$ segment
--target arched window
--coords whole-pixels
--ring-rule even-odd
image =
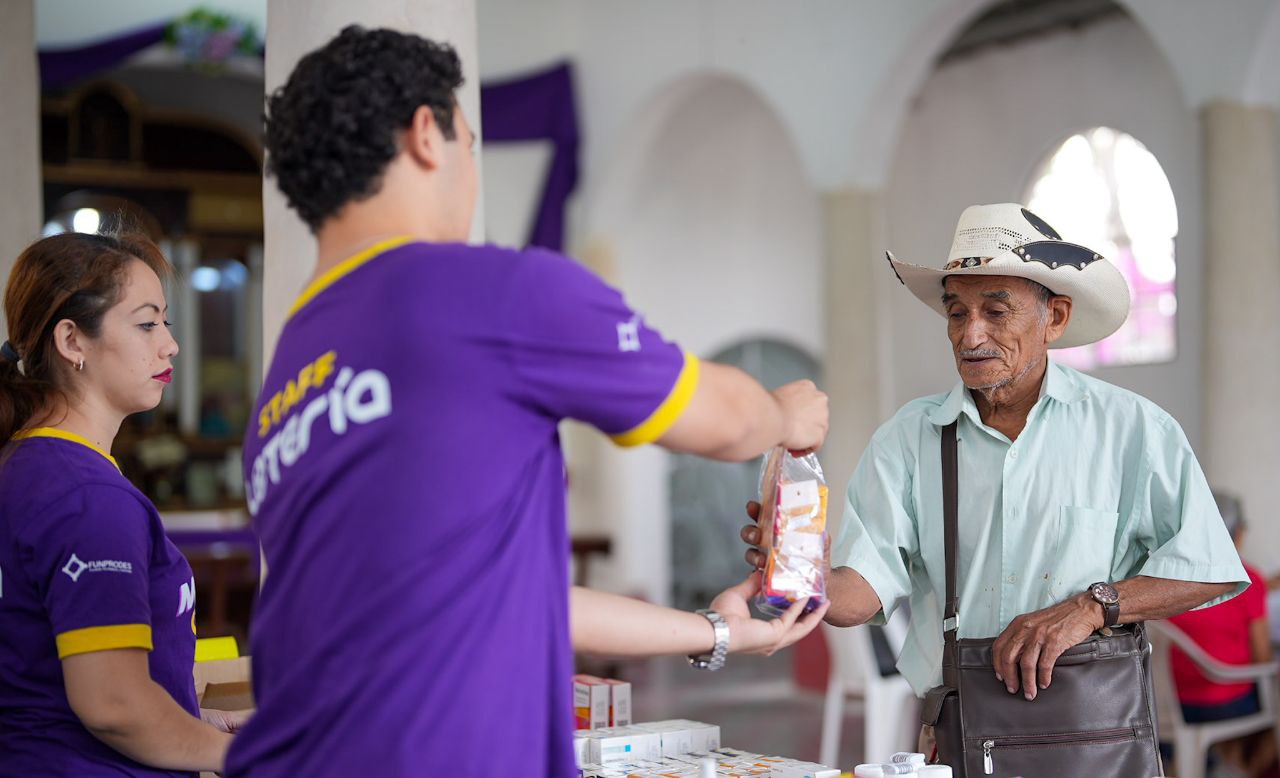
[[[1055,358],[1080,369],[1112,365],[1133,365],[1171,361],[1176,355],[1175,239],[1179,228],[1176,206],[1170,183],[1157,159],[1142,143],[1126,133],[1107,127],[1098,127],[1070,136],[1042,163],[1033,178],[1025,201],[1030,209],[1047,220],[1066,239],[1098,251],[1115,263],[1128,281],[1133,302],[1128,319],[1116,333],[1095,344],[1055,352]]]

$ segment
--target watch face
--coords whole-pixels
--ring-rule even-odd
[[[1119,597],[1118,592],[1113,585],[1105,583],[1098,583],[1091,586],[1090,591],[1094,599],[1100,603],[1108,605],[1118,603]]]

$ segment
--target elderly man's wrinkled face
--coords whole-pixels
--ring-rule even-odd
[[[943,299],[948,317],[948,332],[959,373],[964,384],[971,389],[989,390],[1002,388],[1022,378],[1044,361],[1049,343],[1059,337],[1065,328],[1070,309],[1070,298],[1054,297],[1044,302],[1036,286],[1022,278],[1005,276],[950,276],[945,279]]]

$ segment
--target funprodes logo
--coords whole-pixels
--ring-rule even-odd
[[[85,561],[80,559],[74,552],[61,570],[75,582],[84,572],[112,572],[130,574],[134,571],[130,562],[115,560],[105,560]]]

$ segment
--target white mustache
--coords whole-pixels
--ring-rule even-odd
[[[973,349],[963,350],[958,351],[958,356],[963,359],[982,358],[1000,358],[1000,353],[993,349]]]

